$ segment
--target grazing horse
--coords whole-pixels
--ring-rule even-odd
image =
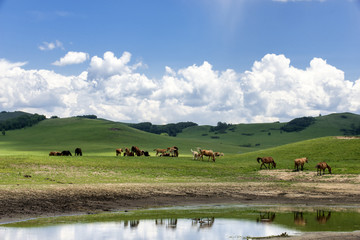
[[[220,152],[214,152],[215,157],[219,157],[224,156],[224,153]]]
[[[196,161],[199,157],[199,153],[198,152],[191,149],[191,151],[193,155],[193,160],[195,160],[196,158]]]
[[[323,171],[323,176],[325,173],[325,169],[327,168],[329,172],[329,174],[333,173],[331,171],[331,167],[325,162],[321,162],[319,163],[314,167],[317,168],[317,175],[320,175],[321,177],[321,171]]]
[[[296,168],[296,171],[299,171],[299,166],[301,166],[301,171],[303,171],[303,167],[305,163],[308,163],[308,159],[306,157],[304,158],[299,158],[294,160],[295,166],[294,168]]]
[[[136,146],[132,146],[131,151],[132,152],[138,156],[141,156],[142,155],[142,151]]]
[[[76,148],[75,151],[75,156],[82,156],[82,152],[81,148]]]
[[[148,151],[142,151],[142,155],[146,156],[150,156]]]
[[[65,150],[61,152],[61,156],[72,156],[71,152],[67,150]]]
[[[134,153],[133,152],[129,152],[131,151],[126,147],[124,152],[124,156],[134,156]]]
[[[116,149],[116,156],[120,155],[120,157],[122,152],[123,152],[122,148],[118,148],[120,149]]]
[[[203,150],[199,148],[198,151],[199,149],[199,159],[201,156],[202,161],[203,159],[204,154],[206,156],[208,156],[208,161],[209,161],[211,156],[212,159],[214,163],[215,161],[215,156],[213,151],[211,150]]]
[[[158,148],[153,150],[154,151],[156,151],[156,156],[158,156],[159,152],[161,154],[167,152],[167,149],[162,149]]]
[[[167,151],[169,151],[171,156],[174,157],[178,157],[179,153],[178,152],[178,147],[174,146],[175,147],[169,147],[168,146]]]
[[[61,154],[61,152],[53,151],[49,153],[49,156],[60,156]]]
[[[273,168],[276,168],[276,164],[273,158],[271,157],[259,157],[258,156],[257,161],[259,164],[261,160],[262,164],[261,163],[260,168],[261,170],[262,166],[265,166],[265,168],[270,168],[269,169],[271,168],[271,164]],[[268,167],[266,167],[265,163],[266,164],[268,164]]]

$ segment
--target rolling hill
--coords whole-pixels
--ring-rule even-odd
[[[191,155],[190,149],[198,147],[211,149],[227,153],[243,153],[261,150],[315,138],[348,134],[355,128],[360,125],[360,115],[348,113],[343,113],[317,117],[314,123],[302,131],[292,132],[286,132],[281,129],[286,123],[237,124],[231,125],[224,131],[212,131],[212,126],[195,126],[186,128],[175,137],[154,134],[138,130],[130,127],[126,124],[100,119],[91,119],[75,117],[62,119],[58,118],[44,120],[33,126],[22,129],[7,131],[6,136],[0,136],[0,154],[26,153],[46,155],[50,151],[73,150],[77,147],[81,147],[86,154],[111,156],[115,155],[115,148],[130,147],[134,144],[154,155],[153,148],[164,148],[172,146],[178,146],[180,150],[186,149],[179,154]]]

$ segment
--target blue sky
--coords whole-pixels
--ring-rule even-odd
[[[286,121],[296,117],[346,111],[360,114],[360,0],[227,0],[163,0],[149,1],[145,0],[57,1],[0,0],[0,83],[0,108],[5,111],[22,110],[64,117],[82,114],[93,114],[116,121],[133,122],[150,121],[156,123],[192,121],[202,124],[216,124],[219,120],[233,123],[248,122]],[[22,90],[29,93],[16,93]]]

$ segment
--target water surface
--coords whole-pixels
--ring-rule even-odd
[[[94,215],[39,219],[0,226],[0,239],[18,240],[33,239],[48,239],[50,235],[52,240],[73,239],[81,240],[90,239],[194,239],[198,240],[205,239],[244,239],[249,236],[254,237],[263,237],[284,234],[294,235],[312,231],[351,231],[360,230],[360,210],[356,208],[297,208],[273,206],[252,206],[229,205],[223,206],[190,207],[158,209]]]

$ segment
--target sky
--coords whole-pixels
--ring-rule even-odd
[[[234,124],[240,123],[285,122],[298,117],[326,115],[332,113],[349,112],[360,114],[360,0],[124,0],[50,0],[0,0],[0,111],[23,111],[51,116],[66,117],[91,114],[110,120],[121,122],[163,124],[190,121],[200,124],[216,125],[219,121]]]

